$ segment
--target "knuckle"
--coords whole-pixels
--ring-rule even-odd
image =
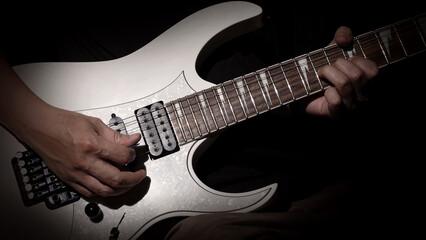
[[[84,172],[90,171],[89,170],[90,167],[87,161],[83,158],[74,158],[74,160],[72,160],[73,167],[78,170],[80,170]]]
[[[99,195],[96,194],[91,192],[84,192],[83,195],[88,198],[93,198]]]
[[[349,74],[349,79],[350,77],[351,81],[356,82],[360,81],[363,77],[364,75],[360,68],[354,68]]]
[[[136,155],[134,152],[135,151],[128,150],[126,151],[122,151],[122,153],[121,157],[116,160],[116,164],[117,163],[123,166],[133,161]]]
[[[84,152],[91,153],[96,153],[100,152],[100,148],[98,143],[95,138],[87,138],[82,140],[77,143],[78,147]]]
[[[120,175],[116,175],[112,180],[110,185],[112,186],[110,187],[116,188],[121,187],[123,185],[124,181],[124,180]]]
[[[333,64],[333,65],[340,66],[344,64],[345,64],[346,60],[343,58],[338,58]]]
[[[342,70],[347,68],[348,64],[348,60],[343,58],[339,58],[334,62],[333,62],[331,66],[339,70],[339,71],[343,71]]]
[[[120,143],[122,139],[122,134],[117,131],[114,131],[114,140],[115,142]]]
[[[103,123],[103,121],[99,118],[95,117],[91,117],[93,124],[98,125],[104,124]]]
[[[376,77],[379,72],[379,69],[376,63],[373,61],[369,59],[367,59],[363,57],[357,56],[355,56],[349,60],[353,61],[352,62],[359,66],[364,70],[364,74],[367,79],[371,79],[375,77]]]
[[[327,64],[327,65],[322,66],[318,69],[318,73],[322,76],[324,77],[325,74],[333,68],[332,66]]]
[[[346,75],[343,76],[336,80],[336,84],[335,82],[337,88],[339,89],[343,89],[345,90],[351,88],[351,82],[350,78]]]
[[[369,61],[369,68],[368,68],[369,70],[366,75],[367,79],[371,79],[375,78],[378,74],[379,73],[379,69],[376,63],[372,61]]]
[[[102,197],[106,197],[114,195],[114,193],[113,189],[112,189],[108,187],[103,187],[99,189],[98,188],[97,194]]]

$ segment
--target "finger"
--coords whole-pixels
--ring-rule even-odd
[[[345,106],[349,109],[353,109],[354,108],[353,99],[353,90],[351,82],[348,76],[342,72],[337,68],[333,66],[327,65],[325,65],[318,70],[318,75],[322,78],[324,78],[328,80],[335,87],[341,98]]]
[[[141,139],[141,135],[137,133],[137,134],[128,135],[122,134],[108,127],[103,123],[98,126],[98,131],[100,138],[98,139],[100,147],[100,151],[98,151],[98,156],[102,158],[110,161],[121,166],[123,166],[133,161],[136,155],[134,150],[128,148],[138,143]]]
[[[94,177],[90,175],[85,175],[84,177],[78,178],[82,181],[72,184],[76,186],[76,190],[78,191],[85,196],[91,198],[99,196],[104,197],[111,196],[115,196],[123,194],[131,189],[131,187],[114,188],[105,184]]]
[[[351,29],[345,26],[341,26],[336,30],[333,41],[330,43],[335,43],[340,46],[342,47],[346,47],[352,44],[352,41],[353,37]]]
[[[324,92],[324,96],[326,100],[327,104],[326,106],[328,109],[329,116],[334,117],[332,116],[336,117],[339,116],[342,112],[343,110],[342,105],[343,107],[343,103],[342,99],[336,89],[337,88],[329,88]]]
[[[359,68],[361,69],[364,74],[365,78],[368,80],[370,80],[374,78],[378,75],[379,69],[377,66],[377,64],[373,61],[369,59],[357,56],[355,56],[351,58],[348,59]]]
[[[132,187],[140,183],[146,176],[146,172],[143,168],[133,172],[129,171],[122,171],[108,162],[104,161],[100,159],[95,160],[97,161],[92,161],[88,169],[87,168],[87,173],[88,173],[97,179],[104,184],[114,189],[128,187]]]
[[[141,140],[141,135],[138,133],[129,135],[125,134],[122,134],[110,128],[102,122],[101,123],[97,122],[97,130],[99,134],[100,135],[111,141],[122,145],[128,147],[132,146],[139,142],[140,138]]]
[[[87,188],[83,185],[82,185],[79,183],[73,182],[68,184],[75,190],[84,196],[89,198],[96,197],[97,195],[97,194]]]
[[[330,43],[329,45],[334,44],[336,44],[342,47],[346,47],[352,44],[353,37],[352,32],[352,30],[348,27],[344,26],[340,26],[336,31],[333,39]]]
[[[347,76],[353,89],[354,89],[356,97],[358,102],[363,102],[367,101],[367,97],[365,95],[363,91],[367,79],[365,78],[364,73],[361,68],[360,68],[355,64],[353,62],[341,59],[340,59],[333,63],[333,64],[338,70]]]
[[[126,146],[116,143],[104,138],[103,136],[99,136],[98,139],[98,151],[96,152],[96,156],[102,159],[107,160],[111,162],[120,166],[123,166],[135,160],[136,154],[134,149],[126,147]]]

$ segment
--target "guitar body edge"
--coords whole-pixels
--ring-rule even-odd
[[[49,104],[66,109],[98,117],[107,123],[112,112],[123,118],[133,115],[129,111],[160,100],[167,101],[213,86],[199,77],[195,67],[213,48],[213,42],[221,43],[232,37],[227,29],[238,29],[238,24],[243,22],[241,31],[232,31],[234,35],[248,31],[250,26],[258,27],[254,22],[258,21],[262,10],[254,4],[243,2],[226,2],[206,8],[184,19],[142,48],[122,58],[101,62],[49,63],[38,63],[16,66],[15,71],[32,90]],[[126,215],[120,227],[120,238],[133,239],[142,234],[149,226],[169,216],[187,216],[205,213],[222,212],[246,212],[259,208],[270,199],[276,189],[276,183],[251,192],[235,194],[222,193],[205,186],[196,176],[192,168],[192,155],[202,141],[184,145],[179,152],[158,160],[145,162],[149,176],[145,183],[149,188],[145,196],[133,203],[127,199],[123,204],[116,201],[111,204],[99,202],[104,212],[104,219],[101,223],[93,224],[84,213],[84,208],[87,202],[83,199],[55,210],[48,210],[43,202],[29,208],[23,205],[11,164],[11,160],[16,152],[26,150],[7,130],[0,128],[1,182],[1,194],[0,203],[8,208],[1,212],[1,230],[4,235],[16,239],[83,239],[107,239],[112,226],[116,226],[125,211]],[[174,196],[178,199],[173,205],[169,203]],[[184,174],[185,182],[179,182]],[[169,190],[165,190],[163,186],[168,186]],[[161,195],[163,191],[170,195]]]

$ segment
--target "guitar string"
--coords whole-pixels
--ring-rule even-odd
[[[328,52],[328,57],[332,59],[332,55],[337,54],[341,55],[342,53],[340,48],[337,48],[333,47],[335,48],[331,50],[335,50],[337,49],[337,51],[333,52],[332,53]],[[185,117],[183,116],[178,116],[183,122],[183,120],[193,127],[192,123],[198,124],[196,123],[198,122],[196,118],[194,118],[194,122],[183,119]],[[192,113],[193,112],[195,113],[198,111],[191,111],[191,113],[188,114],[184,109],[180,109],[186,116],[190,116]],[[218,104],[212,103],[214,104],[209,103],[209,105],[211,105],[215,106],[220,110],[219,102],[216,103]],[[135,128],[131,128],[133,129],[129,130],[129,134],[131,132],[137,131],[138,128],[137,127]],[[205,108],[198,108],[200,112],[203,110],[205,111],[208,107],[203,107]],[[219,115],[220,117],[221,115],[225,122],[224,116],[221,111]],[[314,61],[318,60],[318,58],[316,59],[314,59],[311,61],[310,62],[312,65]],[[256,89],[251,91],[263,91],[259,88]],[[295,74],[294,76],[287,76],[287,78],[291,78],[298,75]],[[274,81],[280,81],[285,79],[283,78],[281,78],[279,79]],[[373,41],[377,41],[374,36],[374,38],[370,40]],[[254,81],[249,82],[251,83],[258,82],[258,80]],[[185,99],[188,99],[190,97],[185,97]],[[204,122],[205,126],[206,125],[209,124]],[[296,67],[295,66],[292,70],[296,69]],[[189,118],[191,119],[194,117],[192,116]],[[136,119],[135,121],[131,121],[135,123],[136,123]],[[328,49],[326,50],[328,51],[332,48]],[[273,78],[273,75],[271,75],[271,78]],[[230,99],[231,102],[234,99]],[[130,123],[131,126],[134,123]],[[365,52],[367,49],[364,48]],[[174,120],[176,119],[172,119],[170,120]],[[309,65],[309,64],[308,62],[308,64],[305,65]],[[245,86],[248,88],[250,87]],[[212,108],[210,107],[211,108],[207,110],[209,110]],[[332,62],[334,60],[333,58]],[[244,85],[243,88],[245,88]],[[175,101],[178,102],[178,100]],[[129,123],[126,124],[129,125]],[[301,80],[296,80],[299,81]],[[225,88],[224,89],[226,92]],[[229,115],[228,118],[229,120]],[[322,58],[324,58],[323,56]],[[291,62],[290,64],[292,64]],[[269,68],[268,70],[270,70]],[[256,85],[258,85],[257,83]],[[212,99],[211,97],[210,99]],[[192,106],[194,106],[193,104]],[[143,128],[142,130],[144,130]],[[365,42],[364,43],[365,45]],[[293,60],[294,62],[294,59]],[[208,99],[207,100],[208,102]],[[217,114],[217,111],[216,112]]]
[[[339,49],[335,48],[331,48],[333,50],[337,49],[337,51],[333,52],[329,51],[331,49],[322,50],[324,51],[328,51],[327,56],[332,59],[334,58],[333,55],[338,54],[339,54],[339,58],[342,53],[340,47]],[[262,91],[260,87],[258,89],[257,87],[259,84],[259,80],[249,79],[245,78],[245,80],[248,80],[246,85],[250,85],[251,83],[255,83],[256,87],[256,89],[250,91],[254,92],[255,91]],[[196,105],[191,104],[194,108],[199,110],[194,111],[190,111],[195,113],[199,111],[205,110],[208,108],[206,107],[204,108],[194,107],[197,106],[198,102],[197,101]],[[306,64],[304,65],[309,66],[309,64],[313,64],[314,61],[318,61],[320,59],[325,59],[325,57],[320,57],[322,58],[310,58],[313,59]],[[186,100],[179,99],[181,100],[177,100],[174,102],[181,102],[179,101],[187,102],[187,100],[194,97],[195,96],[188,96],[184,98],[182,98]],[[291,78],[295,77],[299,78],[299,76],[295,74],[296,75],[289,75],[286,77],[291,79]],[[295,60],[294,59],[284,64],[290,64],[294,65]],[[290,70],[287,71],[293,71],[297,68],[295,67],[291,68],[285,68]],[[273,80],[276,82],[284,80],[284,78],[277,79]],[[219,103],[210,103],[210,105],[220,106],[219,105]],[[184,112],[188,112],[184,110],[185,106],[182,106],[183,109],[176,109]],[[230,93],[222,86],[217,86],[216,89],[220,88],[218,87],[223,87],[224,91]],[[271,74],[271,78],[273,78],[278,74]],[[207,98],[207,101],[212,100],[213,98],[214,97],[210,98]],[[273,69],[269,68],[269,69],[265,71],[273,71]],[[235,96],[233,100],[231,97],[230,101],[232,102],[236,97]],[[245,88],[249,88],[250,87],[244,86],[242,87]],[[277,73],[281,75],[283,74],[281,73]],[[301,79],[297,79],[298,82]],[[223,95],[222,93],[222,97],[224,97]],[[218,96],[221,97],[221,95]],[[216,97],[215,95],[214,98]]]
[[[341,56],[346,57],[342,51],[342,49],[335,44],[326,47],[315,51],[323,51],[325,56],[318,58],[312,58],[305,63],[307,64],[301,65],[299,63],[299,67],[308,67],[309,70],[309,64],[314,66],[317,68],[322,66],[328,64],[328,63],[320,65],[314,65],[313,62],[323,60],[327,58],[332,59],[331,63],[336,60],[333,59],[333,55],[338,54]],[[281,68],[282,64],[293,64],[295,67],[286,69],[288,71],[292,71],[297,70],[297,66],[295,60],[303,56],[307,56],[312,57],[310,54],[316,52],[314,51],[307,54],[302,55],[285,61],[279,64]],[[370,32],[361,36],[363,37],[367,36],[371,37],[369,40],[361,43],[365,45],[369,43],[378,41],[374,32]],[[247,86],[251,83],[256,83],[260,86],[260,81],[256,78],[256,80],[252,79],[248,79],[247,84],[241,88],[248,88],[248,90],[253,92],[256,91],[264,91],[260,88],[252,90]],[[126,123],[123,120],[135,117],[136,116],[131,116],[122,120],[123,124],[130,126],[137,123],[137,119]],[[183,101],[187,101],[187,99],[197,94],[197,93],[190,95],[174,101],[172,102],[178,102],[183,100],[181,99],[186,99]],[[300,81],[299,73],[295,73],[294,75],[286,76],[288,78],[295,78],[293,77],[299,78],[295,81]],[[216,104],[211,104],[209,100],[214,99],[213,98],[206,98],[210,105],[216,105],[219,110],[221,108],[219,102]],[[192,112],[196,113],[198,111],[193,111],[189,114],[185,113],[186,111],[183,109],[176,109],[176,111],[182,111],[187,116],[192,114]],[[236,80],[241,78],[247,80],[246,76],[251,74],[247,74],[247,75],[228,81],[228,83]],[[406,35],[405,33],[401,34],[401,32],[405,29],[398,29],[399,37]],[[197,107],[199,111],[204,110],[204,111],[209,110],[208,107],[201,108]],[[280,81],[285,80],[285,78],[279,78],[281,79],[272,80],[276,82]],[[270,76],[271,79],[278,74],[282,76],[282,72]],[[227,82],[213,87],[217,89]],[[230,91],[235,91],[238,95],[238,87]],[[230,102],[239,97],[237,96],[233,98],[229,99]],[[393,26],[388,26],[384,28],[390,28],[394,31]],[[365,51],[363,52],[368,51],[368,48],[359,48]],[[266,71],[271,71],[274,69],[266,68]],[[355,41],[353,50],[357,44]],[[132,131],[134,131],[139,128],[133,128]],[[325,53],[325,51],[329,51],[332,50],[334,51]],[[215,100],[213,101],[217,102],[216,97],[214,96]],[[182,119],[184,116],[177,116]],[[226,91],[225,87],[222,89]],[[169,120],[176,120],[176,118]],[[406,34],[412,34],[410,32]],[[223,94],[222,97],[226,97]],[[240,97],[244,97],[241,94]],[[224,114],[218,114],[220,116]],[[108,125],[111,127],[114,125]],[[199,104],[197,101],[197,106]]]
[[[337,51],[327,55],[328,56],[321,57],[321,59],[326,59],[326,58],[331,56],[334,54],[339,54],[340,56],[341,51],[342,50],[336,46],[338,45],[330,45],[326,47],[325,48],[316,50],[307,54],[302,55],[285,61],[279,64],[282,64],[286,62],[290,62],[292,63],[296,62],[294,60],[303,56],[307,55],[316,51],[319,51],[330,50],[326,48],[332,47],[339,50],[337,50]],[[377,38],[376,38],[373,31],[372,31],[360,36],[364,36],[363,37],[367,34],[372,35],[374,35],[374,37],[363,43],[363,44],[367,44],[372,41],[377,43]],[[306,64],[298,66],[303,67],[311,65],[313,61],[318,61],[319,59],[317,58],[306,62]],[[412,28],[412,26],[407,26],[409,27],[404,27],[406,28],[397,30],[401,32],[409,28]],[[295,75],[287,76],[287,78],[299,77],[298,76],[297,72]],[[297,70],[297,66],[294,66],[296,67],[286,69],[287,71],[291,71],[295,69]],[[393,28],[395,24],[384,27],[385,28]],[[366,51],[370,48],[361,48]],[[399,33],[399,36],[407,35]],[[323,66],[321,65],[317,65],[316,68]],[[407,33],[411,35],[412,32]],[[233,80],[229,80],[231,81],[235,81],[235,79]],[[242,86],[243,89],[246,86]],[[180,99],[176,100],[174,101],[180,101],[178,100]],[[182,109],[178,109],[176,110],[180,110]],[[269,71],[269,70],[270,69],[266,70]],[[281,80],[283,79],[278,79]],[[252,83],[254,82],[249,82]]]

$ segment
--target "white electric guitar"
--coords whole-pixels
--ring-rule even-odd
[[[25,64],[15,67],[16,72],[35,93],[52,105],[100,118],[112,128],[123,133],[139,132],[144,136],[139,145],[148,147],[150,160],[144,162],[149,177],[129,193],[122,196],[102,199],[91,204],[55,177],[37,155],[26,149],[4,129],[0,127],[0,175],[1,235],[15,239],[108,239],[113,229],[119,225],[117,239],[135,239],[154,224],[169,217],[221,212],[249,212],[262,207],[273,195],[278,185],[274,184],[249,192],[237,193],[221,192],[210,188],[201,182],[195,174],[192,163],[208,137],[230,126],[326,89],[330,85],[318,77],[317,68],[332,63],[338,58],[347,58],[357,55],[374,60],[380,68],[412,55],[422,52],[426,49],[426,16],[422,15],[396,23],[356,37],[352,48],[343,50],[334,45],[323,48],[225,82],[219,85],[214,85],[200,78],[195,69],[213,48],[231,38],[261,26],[261,7],[245,2],[226,2],[209,7],[193,14],[178,23],[142,48],[124,57],[104,62],[48,63]]]

